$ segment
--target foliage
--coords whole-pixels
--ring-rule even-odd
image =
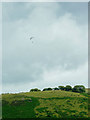
[[[55,90],[59,90],[59,88],[55,87],[56,88],[52,88]]]
[[[39,118],[41,117],[46,118],[50,118],[48,117],[53,118],[63,118],[61,117],[69,118],[69,117],[73,118],[77,117],[75,118],[82,117],[86,117],[87,119],[88,115],[88,98],[74,97],[62,97],[60,98],[43,98],[39,99],[40,105],[35,108],[35,112],[37,113],[36,117]],[[81,113],[82,111],[82,115]]]
[[[75,87],[71,90],[74,92],[82,93],[85,92],[85,87],[82,85],[78,85],[74,86]]]
[[[75,119],[82,118],[88,118],[88,94],[82,93],[78,93],[69,91],[53,90],[49,90],[45,91],[36,92],[38,91],[36,91],[23,93],[13,94],[3,94],[2,97],[2,114],[3,118],[37,118],[52,118],[50,119],[57,118],[62,119],[62,117],[67,118],[73,118],[71,119],[77,118]],[[90,104],[89,107],[90,109]]]
[[[64,90],[66,88],[63,86],[58,86],[59,90]]]
[[[30,92],[37,91],[42,91],[40,89],[36,88],[32,89],[31,88]]]
[[[52,88],[44,88],[43,91],[53,90],[52,89]]]
[[[73,89],[72,88],[70,85],[68,85],[65,87],[65,91],[69,91]]]

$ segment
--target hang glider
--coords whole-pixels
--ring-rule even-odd
[[[30,41],[31,40],[35,37],[30,37]]]

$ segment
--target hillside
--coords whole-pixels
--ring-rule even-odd
[[[54,91],[48,91],[30,92],[14,94],[3,94],[2,97],[2,101],[3,105],[2,110],[2,114],[3,118],[43,118],[63,118],[61,117],[70,118],[76,118],[80,117],[85,118],[83,117],[87,118],[88,116],[88,95],[85,93],[84,95],[79,93],[70,92],[58,90]]]

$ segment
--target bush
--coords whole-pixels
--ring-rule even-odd
[[[44,88],[43,91],[47,91],[47,88]]]
[[[63,86],[58,86],[59,90],[64,90],[66,88]]]
[[[59,88],[55,87],[56,88],[52,88],[55,90],[59,90]]]
[[[30,92],[37,91],[42,91],[40,89],[36,88],[32,89],[31,88]]]
[[[52,90],[52,88],[47,88],[47,90]]]
[[[73,87],[72,91],[75,92],[81,93],[85,92],[85,87],[82,85],[77,85]]]
[[[69,91],[73,89],[72,88],[70,85],[68,85],[65,87],[65,91]]]
[[[52,89],[52,88],[44,88],[43,91],[53,90]]]

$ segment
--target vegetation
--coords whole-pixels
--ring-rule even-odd
[[[8,100],[4,99],[2,101],[2,117],[5,118],[32,118],[36,115],[35,114],[34,108],[38,105],[39,105],[38,99],[36,98],[30,97],[30,98],[26,96],[22,95],[18,95],[17,93],[16,95],[10,94],[12,95],[7,95],[4,97],[10,97]]]
[[[81,93],[85,92],[85,87],[82,85],[78,85],[74,86],[74,87],[72,91],[75,92]]]
[[[60,90],[64,90],[66,88],[63,86],[58,86]]]
[[[32,89],[31,88],[30,92],[37,91],[42,91],[40,89],[36,88]]]
[[[86,87],[82,86],[75,86],[72,88],[71,86],[67,85],[66,87],[62,86],[57,87],[53,88],[45,88],[41,91],[37,88],[29,90],[31,91],[29,92],[14,94],[2,94],[2,114],[3,118],[52,118],[50,119],[55,118],[88,118],[88,107],[90,108],[90,105],[88,106],[88,96],[90,95],[88,91],[90,90],[88,90],[83,89]],[[81,87],[83,88],[80,88]],[[78,90],[80,91],[77,91]]]
[[[59,88],[55,87],[56,88],[52,88],[55,90],[59,90]]]
[[[66,87],[62,86],[60,86],[53,88],[44,88],[42,91],[56,90],[62,90],[76,92],[81,93],[85,92],[85,87],[82,85],[77,85],[72,88],[70,85],[66,85]],[[35,89],[31,89],[30,92],[37,91],[41,91],[41,90],[37,88],[33,88]]]
[[[71,91],[72,89],[73,88],[69,85],[68,84],[65,88],[66,91]]]
[[[37,91],[23,93],[13,94],[3,94],[2,97],[2,103],[3,105],[2,110],[2,114],[3,118],[64,118],[88,118],[88,94],[86,93],[78,93],[69,91],[53,90],[50,90],[46,91],[41,91],[37,92]]]
[[[54,90],[51,88],[44,88],[43,91]]]

